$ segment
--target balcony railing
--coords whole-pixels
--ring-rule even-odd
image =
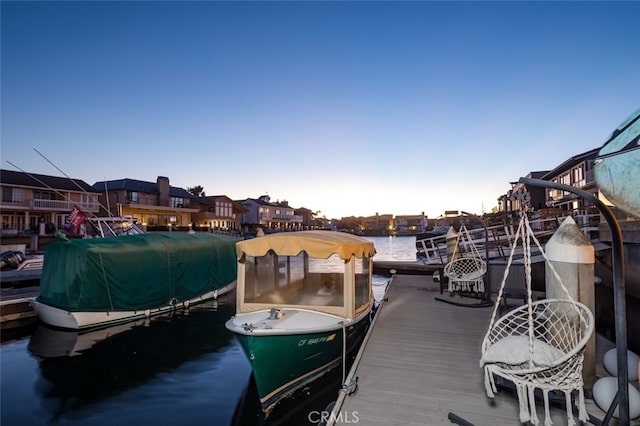
[[[79,209],[84,211],[97,212],[99,211],[99,206],[97,202],[74,202],[59,200],[51,200],[35,199],[31,201],[31,208],[35,210],[65,211],[73,211],[74,206],[78,206]]]

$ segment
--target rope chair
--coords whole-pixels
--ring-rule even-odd
[[[487,270],[486,262],[482,259],[466,228],[463,223],[460,229],[457,238],[452,259],[444,268],[444,274],[448,279],[449,284],[448,287],[449,292],[462,291],[474,291],[479,293],[484,292],[484,282],[483,277]],[[461,245],[467,246],[470,256],[464,256],[458,251]]]
[[[571,400],[573,391],[577,391],[578,419],[585,422],[588,418],[584,397],[582,372],[585,347],[594,329],[594,316],[587,307],[573,299],[533,233],[525,212],[521,212],[521,218],[497,298],[501,299],[518,240],[522,238],[524,255],[527,304],[515,309],[496,320],[499,303],[495,304],[489,327],[482,344],[482,357],[479,365],[484,368],[485,389],[489,397],[493,398],[497,391],[494,376],[499,376],[514,383],[518,397],[521,423],[530,422],[535,425],[539,424],[536,409],[534,391],[539,388],[542,392],[545,412],[544,426],[552,425],[549,409],[549,391],[564,391],[567,410],[568,425],[574,425]],[[534,241],[547,262],[550,269],[566,294],[568,299],[547,299],[533,302],[531,286],[531,253],[530,238]]]

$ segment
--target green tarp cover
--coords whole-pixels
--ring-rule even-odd
[[[235,238],[210,234],[191,234],[172,232],[102,238],[61,241],[46,245],[43,271],[40,286],[39,302],[70,311],[122,311],[150,309],[168,305],[172,301],[181,302],[225,286],[236,279],[237,261],[235,254]]]

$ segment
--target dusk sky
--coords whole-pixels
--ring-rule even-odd
[[[201,184],[207,195],[225,195],[238,200],[268,194],[272,200],[287,200],[292,207],[306,207],[327,217],[420,214],[435,218],[448,209],[476,213],[489,212],[514,181],[532,171],[552,169],[572,156],[601,146],[614,128],[640,106],[640,2],[363,2],[229,2],[207,1],[53,2],[1,1],[1,168],[16,170],[7,160],[26,172],[65,176],[34,151],[34,147],[67,175],[93,184],[99,181],[128,178],[154,182],[159,175],[169,177],[171,185],[186,188]]]

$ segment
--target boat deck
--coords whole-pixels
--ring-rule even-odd
[[[482,341],[487,330],[493,308],[467,308],[437,301],[434,297],[449,298],[447,294],[440,296],[440,287],[429,276],[409,275],[397,275],[387,291],[387,300],[382,305],[366,342],[361,351],[356,373],[359,387],[354,395],[339,398],[332,414],[336,424],[353,423],[356,415],[362,425],[427,425],[450,424],[449,412],[475,425],[510,426],[519,424],[519,409],[517,396],[501,390],[494,399],[488,398],[484,389],[483,372],[479,365]],[[596,340],[597,353],[596,377],[606,376],[601,363],[602,355],[614,344],[598,336]],[[552,408],[552,419],[555,425],[567,425],[565,408]],[[590,414],[601,420],[605,414],[587,397],[587,409]],[[475,303],[474,299],[463,300],[456,296],[455,301],[466,303]],[[538,416],[544,423],[544,408],[539,407]]]

